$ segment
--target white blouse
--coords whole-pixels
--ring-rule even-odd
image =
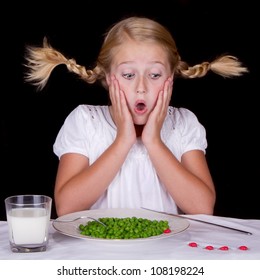
[[[118,173],[105,192],[90,209],[105,208],[137,208],[144,207],[174,213],[178,213],[178,209],[175,203],[158,177],[156,172],[150,160],[146,149],[139,138],[131,149],[126,159]],[[116,127],[109,112],[108,106],[80,105],[69,114],[59,132],[53,147],[55,153],[59,158],[66,153],[78,153],[86,156],[91,164],[112,144],[116,136]],[[187,109],[183,108],[177,108],[169,106],[168,113],[165,119],[161,132],[162,140],[175,156],[180,161],[183,154],[191,150],[201,150],[205,153],[207,144],[205,128],[199,122],[194,113]]]

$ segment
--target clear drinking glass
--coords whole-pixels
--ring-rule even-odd
[[[14,195],[16,196],[11,196],[5,199],[6,215],[8,224],[9,234],[9,239],[11,250],[14,252],[35,252],[46,251],[49,238],[49,227],[52,203],[52,198],[44,195]]]

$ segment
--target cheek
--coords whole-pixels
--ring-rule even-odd
[[[154,85],[154,86],[150,88],[148,97],[150,101],[150,103],[152,106],[153,108],[156,105],[158,97],[160,91],[163,90],[163,86],[161,85]]]
[[[135,87],[133,82],[126,80],[122,78],[118,78],[119,85],[121,90],[124,92],[127,99],[132,95],[134,95],[135,91]]]
[[[160,91],[163,90],[163,85],[153,85],[150,89],[151,94],[156,100],[158,96]]]
[[[132,102],[130,101],[134,99],[134,94],[135,96],[134,90],[131,84],[131,83],[128,82],[124,80],[120,80],[118,79],[120,89],[124,92],[125,97],[128,104]]]
[[[118,80],[119,85],[121,89],[125,90],[129,88],[131,88],[131,84],[134,84],[132,83],[128,80],[124,79],[121,75],[116,75],[116,79]]]

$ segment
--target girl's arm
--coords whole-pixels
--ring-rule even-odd
[[[214,186],[203,151],[195,150],[185,153],[182,157],[181,162],[178,161],[172,153],[165,145],[163,142],[159,142],[146,146],[150,157],[153,164],[159,177],[178,206],[185,214],[213,214],[215,202],[215,190]]]
[[[182,157],[180,163],[168,148],[161,140],[160,133],[163,122],[166,116],[171,95],[172,89],[172,83],[170,78],[165,83],[163,90],[159,93],[157,103],[152,113],[150,114],[149,119],[143,130],[142,137],[143,142],[147,149],[150,158],[160,179],[178,206],[184,213],[191,214],[213,214],[215,202],[215,188],[208,167],[205,156],[203,151],[197,150],[186,152]]]
[[[118,82],[113,76],[109,82],[109,92],[112,105],[111,112],[113,119],[117,127],[117,135],[115,141],[107,149],[93,164],[89,165],[88,158],[80,154],[72,153],[64,154],[60,159],[55,186],[55,197],[56,211],[59,216],[67,213],[89,209],[105,191],[116,175],[123,164],[127,156],[129,151],[136,140],[136,134],[132,118],[126,104],[124,93],[120,90]]]
[[[61,156],[58,168],[55,185],[55,193],[54,191],[56,211],[58,216],[77,211],[81,211],[90,208],[104,192],[116,175],[125,160],[126,157],[131,146],[121,141],[116,140],[92,165],[89,165],[88,158],[82,155],[74,153],[68,153]]]

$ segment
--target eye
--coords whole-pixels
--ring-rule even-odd
[[[153,79],[157,79],[161,77],[162,75],[158,73],[154,73],[150,74],[150,77]]]
[[[122,75],[124,78],[129,80],[134,78],[135,74],[131,73],[124,73],[126,74],[122,74]]]

